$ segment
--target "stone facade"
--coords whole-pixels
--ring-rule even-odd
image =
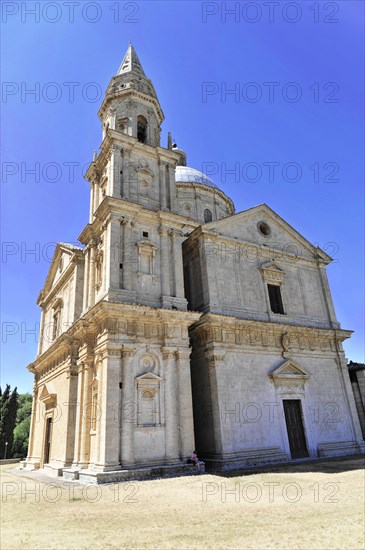
[[[195,447],[208,465],[221,469],[294,459],[299,452],[308,457],[331,456],[360,452],[364,445],[341,342],[352,334],[341,329],[335,315],[325,269],[331,258],[318,248],[314,247],[265,204],[236,214],[233,203],[209,178],[186,165],[186,154],[168,139],[167,149],[160,145],[160,130],[164,116],[153,85],[146,76],[131,44],[116,76],[112,78],[99,112],[104,134],[99,154],[95,154],[85,178],[90,182],[90,220],[79,237],[80,247],[61,242],[57,247],[45,285],[37,300],[42,310],[38,356],[29,367],[35,378],[29,453],[24,468],[43,467],[66,478],[102,481],[195,472],[186,462]]]
[[[358,414],[362,432],[363,437],[365,440],[365,364],[361,363],[357,363],[350,361],[348,367],[352,388],[355,400],[356,407]]]

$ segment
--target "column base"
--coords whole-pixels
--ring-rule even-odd
[[[361,454],[365,453],[365,442],[361,443],[362,442],[349,441],[340,442],[324,443],[318,445],[318,455],[320,458],[333,457],[340,456],[353,455],[360,453]]]
[[[31,471],[38,470],[40,467],[40,459],[34,458],[27,458],[19,462],[19,469],[24,470]]]
[[[250,449],[234,453],[213,453],[209,454],[201,453],[203,459],[206,464],[208,470],[219,471],[223,471],[241,469],[272,464],[285,463],[289,461],[289,457],[278,447],[268,448]]]

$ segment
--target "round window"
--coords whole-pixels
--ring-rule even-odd
[[[259,222],[258,225],[258,229],[260,233],[266,237],[270,236],[271,232],[271,230],[269,226],[266,222]]]

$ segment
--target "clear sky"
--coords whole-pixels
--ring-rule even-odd
[[[34,331],[41,315],[35,300],[44,283],[56,241],[74,242],[88,220],[89,189],[82,172],[101,142],[101,127],[97,114],[103,92],[118,68],[131,38],[147,75],[152,79],[165,115],[162,138],[164,147],[168,130],[188,155],[188,165],[205,170],[234,201],[237,211],[265,202],[309,240],[318,245],[335,259],[328,270],[337,315],[343,328],[356,331],[345,347],[347,358],[363,362],[363,237],[364,65],[363,48],[364,2],[347,0],[335,2],[311,1],[287,2],[115,2],[2,2],[2,338],[2,384],[18,385],[20,391],[32,390],[32,377],[25,367],[35,358],[37,345]]]

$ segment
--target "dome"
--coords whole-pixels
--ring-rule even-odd
[[[175,173],[175,181],[178,183],[197,183],[204,184],[211,187],[218,189],[217,185],[207,176],[201,172],[193,168],[185,166],[177,166]]]

